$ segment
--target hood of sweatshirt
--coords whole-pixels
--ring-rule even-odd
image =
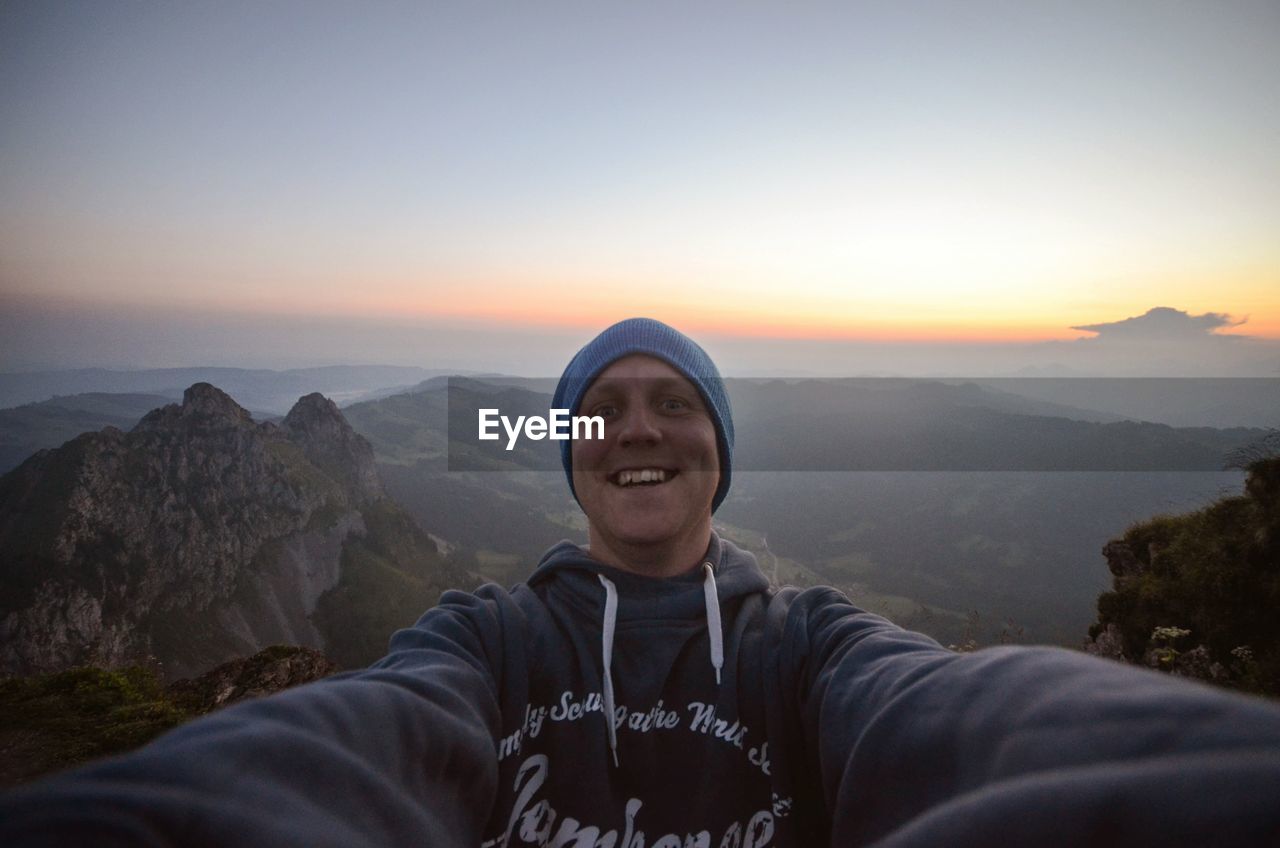
[[[613,642],[619,622],[706,619],[710,649],[708,659],[719,685],[724,658],[723,608],[738,598],[766,591],[769,585],[753,557],[712,532],[708,548],[699,564],[684,574],[668,578],[646,577],[609,566],[591,558],[586,550],[565,540],[548,550],[527,583],[530,587],[547,594],[548,601],[572,606],[601,621],[602,694],[606,715],[613,715],[615,704],[612,671]],[[607,731],[614,762],[618,763],[616,728],[608,721]]]
[[[604,598],[598,578],[602,575],[615,584],[619,593],[618,615],[621,620],[636,617],[653,619],[702,617],[705,613],[703,596],[706,568],[710,566],[721,606],[736,598],[766,590],[769,584],[752,555],[713,533],[707,550],[699,562],[684,574],[668,578],[645,577],[607,565],[592,558],[586,550],[568,541],[562,541],[548,550],[527,582],[530,587],[544,586],[575,605],[588,610],[602,606]]]

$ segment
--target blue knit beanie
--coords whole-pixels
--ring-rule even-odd
[[[723,381],[713,361],[699,345],[675,329],[659,321],[647,318],[630,318],[607,328],[575,355],[566,368],[556,388],[552,408],[568,409],[571,416],[577,414],[584,394],[600,373],[618,359],[633,354],[646,354],[664,361],[682,374],[699,390],[715,427],[720,467],[720,478],[712,503],[713,512],[726,497],[730,484],[734,433],[731,408]],[[577,501],[573,480],[571,442],[566,440],[560,443],[562,461],[571,491]]]

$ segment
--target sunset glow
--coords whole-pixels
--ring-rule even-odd
[[[804,16],[776,5],[612,10],[510,8],[493,16],[465,8],[269,6],[248,15],[214,5],[150,12],[105,5],[56,14],[36,3],[0,11],[0,292],[21,329],[23,310],[92,319],[103,308],[276,320],[298,326],[339,319],[490,334],[512,330],[587,333],[627,315],[651,315],[714,336],[764,340],[990,344],[1061,342],[1092,337],[1071,327],[1121,321],[1159,307],[1227,317],[1212,334],[1280,342],[1280,161],[1277,157],[1280,7],[1266,5],[1139,3],[927,5],[919,9],[831,5]],[[0,352],[22,364],[72,354],[14,345]],[[330,357],[369,355],[365,347],[340,352],[319,341],[306,347]]]

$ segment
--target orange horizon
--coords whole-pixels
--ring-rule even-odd
[[[439,297],[430,302],[380,296],[315,298],[300,310],[297,300],[276,296],[249,303],[220,302],[194,298],[157,299],[12,293],[8,295],[61,309],[91,308],[154,312],[206,313],[212,316],[260,317],[266,316],[391,322],[395,323],[442,322],[530,329],[595,331],[624,318],[642,315],[657,318],[690,333],[754,339],[876,343],[1029,344],[1092,338],[1094,333],[1070,329],[1069,324],[1116,321],[1145,313],[1148,308],[1116,307],[1108,314],[1090,309],[1091,318],[1050,321],[1038,316],[1023,318],[1007,314],[983,322],[946,317],[908,322],[870,318],[851,319],[796,310],[788,313],[763,307],[722,307],[714,311],[689,303],[655,298],[637,299],[632,304],[601,303],[597,297],[559,302],[546,297],[536,302],[483,307]],[[1223,328],[1214,335],[1280,342],[1280,317],[1269,320],[1248,316],[1244,323]]]

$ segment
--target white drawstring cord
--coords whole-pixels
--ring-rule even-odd
[[[724,662],[723,637],[717,591],[713,567],[710,562],[704,562],[703,566],[705,577],[703,586],[707,618],[707,624],[710,642],[711,663],[715,671],[717,685],[721,684],[721,672]]]
[[[612,652],[616,626],[618,598],[615,585],[603,575],[596,575],[605,590],[605,604],[602,625],[602,697],[608,737],[615,768],[620,765],[618,753],[615,720],[616,705],[612,677]],[[715,673],[717,686],[721,684],[724,655],[722,625],[713,565],[709,562],[703,562],[704,580],[703,585],[710,649],[710,660]]]
[[[597,576],[604,587],[606,594],[604,616],[602,624],[602,651],[603,705],[609,741],[615,767],[619,765],[616,734],[614,693],[611,675],[612,651],[615,631],[617,607],[617,593],[614,584],[601,574]]]

